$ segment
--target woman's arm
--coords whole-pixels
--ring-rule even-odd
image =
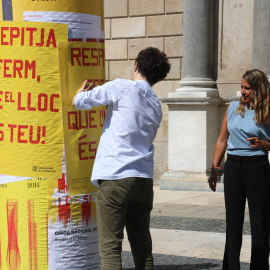
[[[223,157],[227,147],[227,142],[229,135],[229,133],[227,127],[227,116],[229,107],[228,107],[224,116],[224,117],[220,134],[216,143],[214,157],[213,161],[212,170],[211,174],[208,180],[209,186],[213,191],[216,191],[217,174],[217,170],[221,169],[219,167],[219,165]],[[217,169],[216,171],[215,168]]]

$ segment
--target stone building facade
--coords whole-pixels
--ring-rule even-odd
[[[165,81],[161,82],[154,86],[154,90],[162,102],[164,118],[155,141],[155,171],[154,182],[165,189],[194,189],[207,190],[207,177],[213,156],[215,143],[219,133],[221,124],[226,107],[232,99],[236,99],[240,89],[241,77],[246,70],[253,68],[260,68],[269,75],[270,66],[269,39],[270,1],[266,0],[167,0],[104,0],[105,29],[106,71],[107,80],[112,80],[119,77],[131,78],[134,65],[134,60],[138,52],[145,47],[154,46],[165,52],[169,58],[172,66],[171,71]]]
[[[168,93],[173,92],[179,87],[179,81],[181,77],[181,63],[183,55],[182,49],[183,39],[183,0],[104,0],[105,34],[106,70],[106,80],[112,80],[119,77],[129,79],[131,78],[134,66],[134,61],[137,55],[140,50],[150,46],[156,47],[165,52],[169,58],[171,63],[171,70],[165,81],[159,83],[154,86],[154,90],[160,99],[168,97]],[[158,184],[160,178],[168,169],[168,106],[162,103],[163,115],[163,120],[155,141],[155,170],[154,175],[155,183]]]

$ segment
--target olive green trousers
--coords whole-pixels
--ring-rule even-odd
[[[122,248],[122,243],[124,235],[124,227],[126,227],[127,234],[134,260],[136,270],[153,270],[154,266],[152,252],[152,242],[150,232],[150,215],[153,205],[153,180],[146,178],[126,178],[117,180],[99,180],[100,186],[97,195],[97,217],[99,244],[99,251],[101,258],[100,264],[102,270],[122,270],[122,264],[121,256]]]

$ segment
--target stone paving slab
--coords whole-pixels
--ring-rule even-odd
[[[151,229],[151,232],[153,240],[153,253],[155,265],[155,269],[165,270],[182,269],[186,270],[191,269],[207,269],[220,270],[222,267],[222,259],[224,250],[225,234],[216,233],[201,232],[174,230]],[[245,270],[249,269],[250,243],[250,236],[243,236],[243,247],[241,253],[241,269]],[[124,269],[134,269],[134,265],[128,242],[126,236],[123,245],[123,265]]]
[[[179,191],[163,190],[159,190],[159,186],[154,186],[154,209],[156,204],[163,203],[172,204],[170,203],[177,204],[181,204],[202,205],[215,205],[215,206],[219,205],[223,206],[224,204],[224,197],[223,193],[219,192],[209,192],[187,191]]]
[[[178,256],[203,258],[215,260],[216,259],[222,260],[224,251],[225,239],[225,234],[223,233],[202,232],[190,231],[178,230],[156,229],[151,229],[151,232],[153,244],[153,254],[160,254]],[[243,247],[241,251],[241,262],[249,262],[250,258],[250,235],[243,235]],[[123,242],[123,251],[130,251],[130,247],[126,235]]]
[[[155,205],[155,207],[152,212],[152,216],[174,216],[189,217],[204,218],[221,219],[225,219],[225,211],[224,206],[211,206],[197,205],[177,204],[171,205],[157,204],[159,205]]]

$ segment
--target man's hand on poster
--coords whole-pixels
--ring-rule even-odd
[[[75,106],[75,99],[78,93],[85,92],[92,90],[94,88],[94,84],[92,83],[89,84],[91,85],[87,85],[87,82],[89,81],[85,80],[82,86],[77,92],[75,96],[73,97],[72,104],[73,105]]]

